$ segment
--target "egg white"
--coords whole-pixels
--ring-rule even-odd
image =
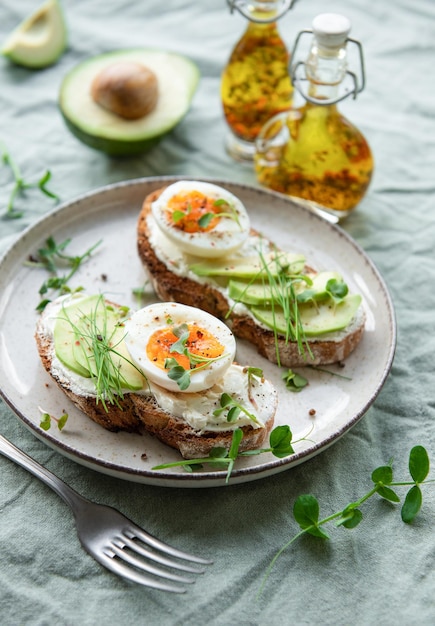
[[[234,360],[236,348],[235,338],[229,328],[222,322],[210,314],[193,307],[171,302],[169,303],[157,303],[143,308],[132,314],[126,322],[125,328],[126,332],[125,343],[132,360],[150,381],[170,391],[184,393],[189,393],[201,391],[208,389],[221,380],[227,370]],[[181,391],[176,381],[169,379],[167,371],[157,366],[148,358],[146,349],[151,336],[155,331],[168,326],[167,319],[175,327],[185,324],[195,324],[213,334],[224,347],[224,355],[203,369],[197,370],[191,370],[191,382],[188,388]]]
[[[217,258],[236,251],[245,241],[249,235],[250,225],[249,216],[243,203],[233,194],[221,187],[210,183],[186,180],[177,182],[167,187],[151,206],[152,214],[161,231],[182,250],[191,255],[210,258]],[[188,233],[174,226],[168,219],[166,210],[168,203],[172,197],[187,191],[197,191],[214,200],[222,199],[229,203],[236,212],[238,221],[229,217],[220,217],[218,224],[212,230]]]

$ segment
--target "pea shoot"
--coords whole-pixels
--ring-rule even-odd
[[[57,201],[59,200],[59,196],[48,189],[47,185],[51,179],[51,173],[48,169],[37,182],[29,182],[25,181],[19,167],[8,152],[3,144],[0,143],[0,148],[2,153],[1,157],[3,164],[9,167],[14,177],[14,184],[7,203],[6,211],[3,216],[5,219],[17,219],[22,217],[24,212],[15,208],[15,202],[18,196],[24,194],[28,190],[34,188],[38,189],[46,196]]]
[[[202,469],[204,465],[209,465],[211,469],[220,470],[226,469],[226,484],[228,484],[237,458],[258,455],[266,453],[271,453],[278,458],[283,458],[294,453],[292,442],[292,433],[288,425],[282,425],[274,428],[271,432],[269,438],[269,447],[245,451],[240,451],[240,447],[243,437],[243,430],[239,428],[235,429],[233,433],[230,448],[218,447],[212,448],[208,457],[197,459],[187,459],[165,464],[154,466],[153,470],[167,469],[177,467],[182,467],[187,471],[193,472],[196,469]]]
[[[86,259],[90,257],[93,252],[101,243],[100,241],[93,245],[81,255],[73,256],[66,255],[64,251],[66,247],[70,244],[71,239],[67,239],[58,244],[51,235],[45,242],[45,247],[40,248],[35,255],[31,255],[26,263],[27,266],[37,268],[44,268],[52,275],[44,281],[39,290],[39,296],[46,296],[51,291],[57,292],[57,296],[73,292],[68,284],[70,280],[78,270]],[[35,309],[39,312],[42,312],[50,301],[49,297],[43,297]],[[59,266],[68,267],[70,271],[60,277],[58,274]],[[80,291],[80,287],[73,291]]]
[[[260,424],[256,416],[229,394],[225,392],[220,396],[220,407],[213,411],[213,415],[218,416],[227,410],[227,422],[234,423],[237,419],[241,413],[243,413],[256,424]]]
[[[305,387],[309,384],[306,378],[300,374],[293,372],[290,368],[282,374],[282,379],[284,380],[286,388],[294,392],[299,392]]]
[[[55,422],[59,431],[62,431],[65,426],[68,419],[68,414],[64,413],[58,418],[42,409],[43,408],[38,407],[41,414],[40,427],[46,431],[50,430],[53,421]]]
[[[346,529],[352,529],[359,525],[363,518],[361,507],[368,500],[376,495],[385,500],[394,504],[402,502],[395,490],[399,487],[409,487],[401,508],[401,516],[403,523],[411,524],[421,509],[423,499],[421,485],[435,482],[434,479],[426,480],[429,473],[430,465],[428,453],[423,446],[417,445],[411,449],[408,461],[408,468],[412,480],[394,481],[393,473],[392,460],[386,465],[376,468],[371,475],[372,486],[365,494],[356,500],[349,503],[334,513],[320,519],[320,507],[317,498],[310,494],[300,495],[295,501],[293,507],[293,517],[299,526],[301,530],[279,549],[270,563],[262,583],[262,589],[266,580],[277,560],[297,539],[306,534],[325,540],[330,539],[323,527],[329,523],[334,522],[336,527],[342,527]]]
[[[311,302],[315,304],[320,299],[330,298],[334,303],[335,305],[340,304],[349,292],[348,285],[341,279],[331,278],[326,283],[324,292],[318,292],[313,289],[308,288],[297,295],[297,301],[301,304]]]

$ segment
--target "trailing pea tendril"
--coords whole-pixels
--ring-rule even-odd
[[[214,447],[210,452],[208,457],[192,459],[187,459],[165,464],[155,466],[151,469],[158,470],[179,467],[183,467],[186,471],[191,472],[197,469],[201,469],[207,463],[212,470],[227,470],[226,475],[226,484],[228,484],[237,459],[243,457],[258,455],[266,453],[271,453],[278,458],[283,458],[294,453],[292,438],[292,433],[288,425],[282,425],[274,428],[270,434],[268,447],[244,451],[240,451],[239,447],[243,437],[243,430],[237,427],[233,433],[230,448],[220,447]],[[222,394],[221,403],[221,409],[229,409],[229,412],[235,408],[240,411],[243,408],[237,403],[227,394]]]
[[[320,518],[320,507],[317,498],[310,494],[300,495],[295,501],[293,507],[293,516],[300,528],[299,532],[280,548],[271,561],[264,577],[259,594],[261,592],[272,569],[279,557],[300,537],[307,534],[323,540],[330,538],[323,528],[326,524],[334,522],[336,527],[352,529],[359,525],[363,518],[361,507],[367,500],[376,495],[387,501],[398,505],[401,500],[395,488],[408,487],[401,509],[401,518],[406,524],[411,524],[420,511],[422,504],[422,485],[435,482],[434,478],[427,481],[430,465],[428,453],[423,446],[417,445],[412,448],[409,455],[408,466],[411,480],[395,481],[393,475],[392,459],[387,465],[376,468],[371,475],[372,486],[365,494],[358,499],[349,503],[339,510],[325,517]]]
[[[15,208],[15,202],[19,195],[23,195],[28,189],[39,189],[45,195],[54,200],[59,201],[58,195],[49,190],[47,186],[51,178],[51,173],[48,169],[37,182],[29,182],[25,181],[20,169],[7,150],[4,144],[0,141],[1,160],[3,164],[9,167],[14,177],[14,184],[7,203],[6,210],[2,217],[6,219],[17,219],[22,217],[24,212]]]

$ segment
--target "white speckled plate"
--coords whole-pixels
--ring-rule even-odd
[[[160,486],[195,487],[221,486],[225,484],[225,474],[216,470],[190,474],[179,468],[162,471],[151,470],[154,465],[179,459],[179,454],[151,436],[108,432],[80,413],[51,380],[40,363],[33,337],[37,315],[35,308],[39,301],[38,289],[47,276],[45,271],[24,266],[28,255],[38,249],[51,234],[58,242],[71,237],[70,254],[80,254],[99,240],[104,240],[98,250],[73,279],[71,286],[84,286],[88,292],[103,292],[120,303],[138,308],[131,289],[145,285],[146,275],[136,253],[136,222],[143,199],[150,191],[177,179],[158,177],[131,181],[103,188],[62,206],[25,231],[0,262],[0,393],[22,422],[39,438],[65,456],[93,469],[124,479]],[[373,264],[356,243],[342,230],[280,195],[244,185],[214,180],[241,198],[248,208],[253,226],[268,236],[284,249],[303,252],[316,269],[336,269],[341,272],[352,290],[362,294],[367,317],[366,332],[360,345],[347,361],[344,369],[334,370],[345,378],[313,370],[307,371],[310,385],[299,394],[289,393],[281,379],[281,370],[258,355],[252,346],[239,342],[237,361],[263,368],[266,376],[273,381],[279,391],[279,405],[275,424],[290,424],[294,441],[303,439],[309,432],[309,438],[294,444],[296,454],[280,460],[268,453],[238,461],[231,478],[233,484],[259,479],[290,468],[309,459],[329,446],[356,424],[375,400],[391,368],[396,342],[396,331],[393,307],[386,286]],[[63,432],[52,426],[48,432],[40,428],[39,407],[56,416],[68,411],[69,419]]]

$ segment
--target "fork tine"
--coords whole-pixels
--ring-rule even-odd
[[[124,529],[124,534],[131,539],[138,538],[146,544],[171,556],[190,561],[195,563],[207,565],[213,563],[213,561],[192,555],[173,547],[168,544],[164,543],[134,524],[129,527]]]
[[[159,577],[177,582],[190,584],[194,583],[194,579],[174,574],[150,564],[125,550],[114,542],[106,550],[106,554],[109,556],[115,555],[127,563],[141,570]]]
[[[158,553],[147,548],[146,545],[124,535],[117,542],[118,547],[122,548],[124,546],[129,548],[142,556],[161,564],[182,571],[195,574],[204,574],[204,568],[193,567],[167,558]]]
[[[98,562],[114,573],[129,580],[147,587],[159,590],[181,594],[185,593],[186,589],[183,587],[160,581],[153,578],[128,566],[121,560],[107,555],[103,553],[93,554],[93,556]]]

